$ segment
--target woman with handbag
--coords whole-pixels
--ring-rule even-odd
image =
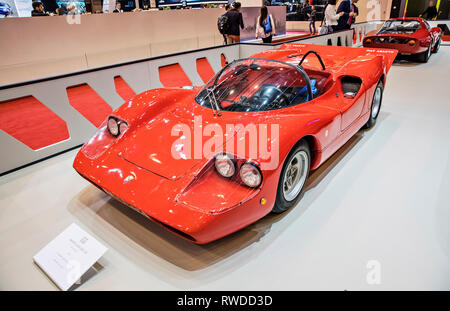
[[[264,7],[261,7],[261,11],[260,15],[257,19],[256,28],[256,32],[255,36],[257,40],[259,35],[262,39],[264,44],[265,43],[271,43],[272,41],[272,37],[276,35],[275,26],[272,16],[268,14],[268,10],[266,6],[262,6]]]
[[[322,20],[321,29],[320,27],[319,34],[324,34],[331,33],[337,30],[338,22],[339,17],[343,15],[344,13],[345,12],[336,13],[336,0],[328,0],[327,4],[324,11],[324,20]]]

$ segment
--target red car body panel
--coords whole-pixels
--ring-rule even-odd
[[[426,52],[430,45],[431,44],[435,44],[439,39],[441,35],[441,29],[437,27],[432,28],[425,24],[424,20],[420,18],[414,18],[395,18],[390,20],[412,21],[416,21],[420,23],[420,28],[412,34],[378,34],[376,30],[369,32],[365,37],[363,41],[363,46],[369,48],[383,48],[396,49],[401,54],[409,55],[416,54],[420,54]],[[405,43],[390,43],[391,38],[396,41],[403,40]],[[373,42],[377,39],[381,39],[385,42]],[[407,43],[413,39],[415,43],[411,45]]]
[[[305,103],[276,110],[253,112],[238,112],[222,111],[222,116],[213,115],[212,110],[196,103],[194,99],[201,88],[186,89],[178,88],[156,89],[140,94],[114,111],[112,115],[127,122],[129,129],[117,138],[111,137],[104,123],[95,135],[79,151],[74,161],[74,168],[86,179],[107,193],[180,236],[199,244],[207,243],[234,232],[256,221],[270,212],[275,202],[279,179],[284,161],[295,144],[302,138],[308,141],[312,155],[311,169],[317,168],[353,136],[368,120],[373,93],[380,78],[384,83],[388,71],[397,54],[396,50],[354,48],[298,44],[284,44],[281,48],[258,53],[252,57],[278,60],[298,65],[303,54],[310,50],[316,50],[323,59],[326,69],[322,71],[318,62],[312,55],[304,60],[303,67],[309,77],[317,80],[317,84],[324,92],[319,96]],[[180,122],[196,130],[194,116],[201,116],[203,124],[274,124],[279,124],[279,135],[268,134],[268,139],[277,140],[279,162],[274,169],[261,170],[263,178],[261,185],[255,189],[247,187],[234,178],[228,179],[219,176],[215,170],[212,155],[194,159],[174,158],[171,153],[171,146],[176,137],[171,137],[171,129]],[[342,77],[359,77],[362,81],[362,86],[354,99],[344,98],[341,83]],[[264,163],[264,158],[254,158],[246,147],[244,152],[236,152],[237,161],[251,160],[256,163]],[[263,197],[266,203],[261,204]],[[229,141],[235,140],[228,136]]]

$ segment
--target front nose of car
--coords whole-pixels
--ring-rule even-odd
[[[115,153],[107,152],[98,158],[90,159],[80,151],[75,158],[74,167],[83,177],[119,201],[176,234],[195,243],[202,244],[212,241],[229,234],[255,221],[269,212],[270,206],[265,209],[260,208],[258,195],[251,197],[243,204],[238,204],[231,208],[218,211],[217,209],[211,213],[211,209],[204,209],[189,203],[185,197],[179,195],[188,185],[190,181],[186,179],[171,180],[139,167],[121,158]],[[205,202],[206,205],[213,206],[214,202]]]

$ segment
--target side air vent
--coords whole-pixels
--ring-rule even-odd
[[[342,91],[343,91],[345,97],[348,98],[354,98],[359,91],[362,83],[362,79],[355,77],[346,76],[341,78]]]

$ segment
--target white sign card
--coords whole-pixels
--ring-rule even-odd
[[[75,284],[80,278],[96,261],[100,259],[107,250],[107,248],[96,240],[77,225],[73,223],[42,249],[33,257],[35,262],[54,282],[59,288],[65,291]]]

